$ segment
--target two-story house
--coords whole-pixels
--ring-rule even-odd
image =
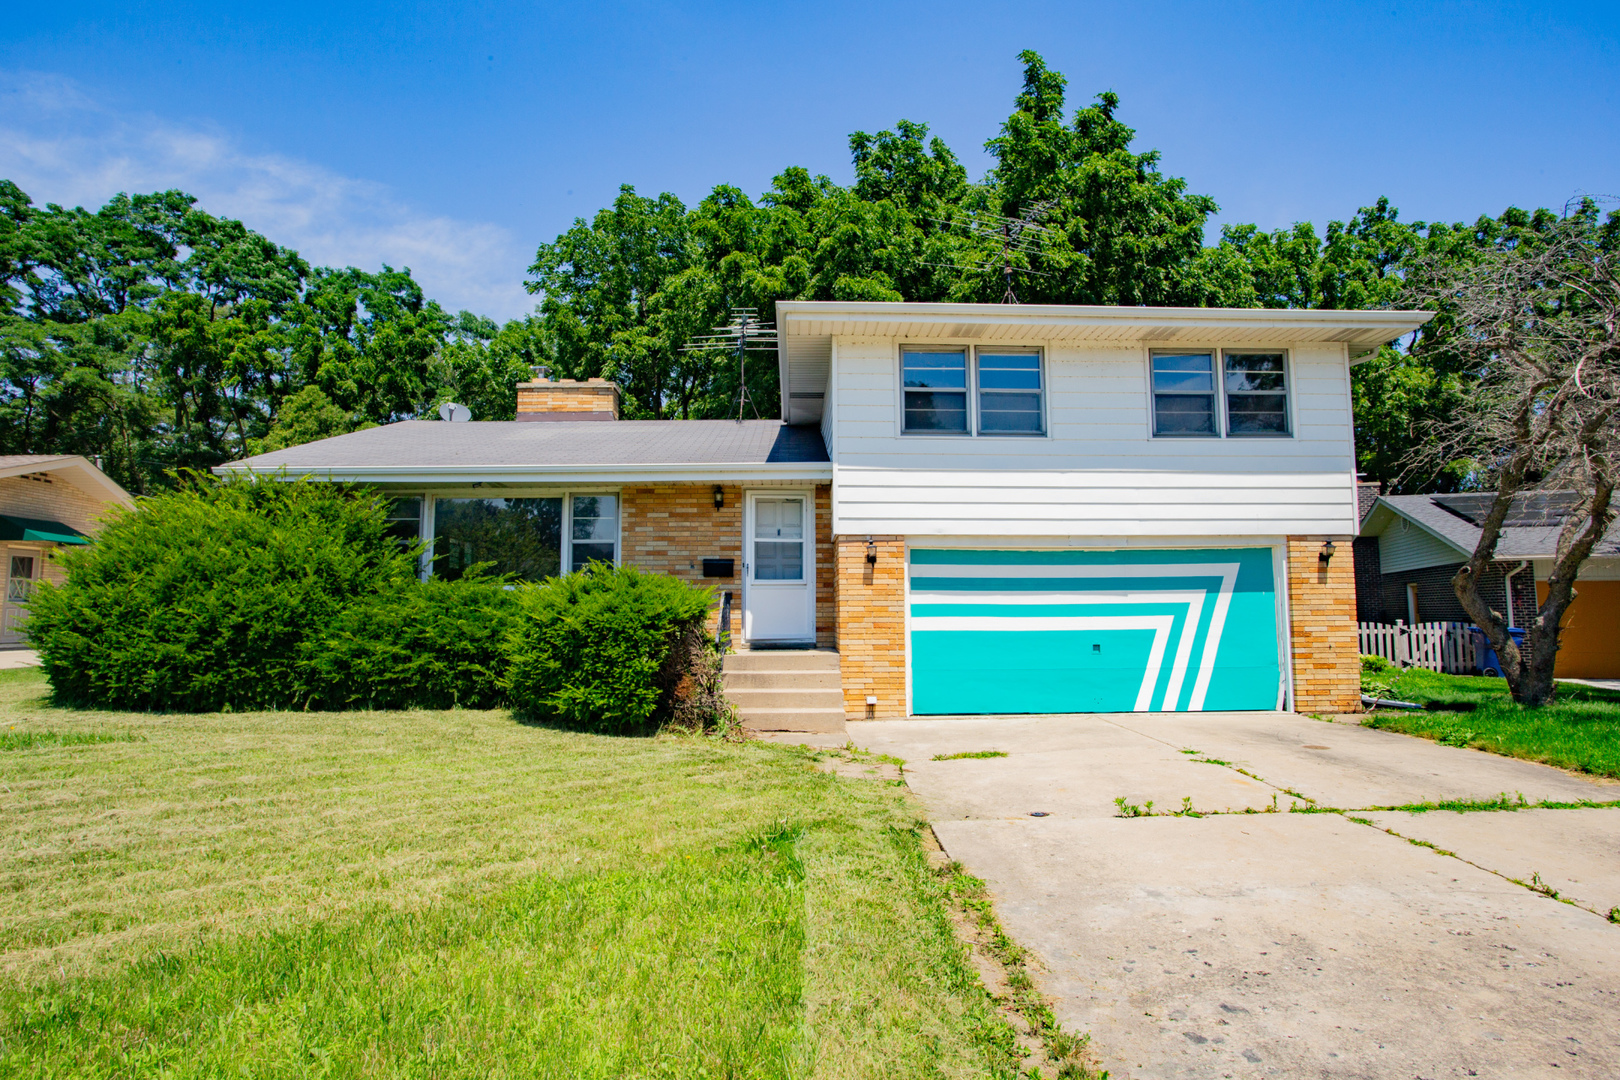
[[[429,543],[434,572],[452,575],[475,560],[535,578],[603,557],[713,583],[738,601],[741,648],[816,646],[835,652],[847,717],[1088,711],[1357,710],[1360,697],[1351,542],[1358,529],[1349,366],[1427,319],[1426,313],[904,303],[781,302],[777,306],[782,421],[621,421],[613,383],[539,380],[521,385],[515,422],[406,421],[248,459],[227,468],[370,483],[395,494],[396,527]]]

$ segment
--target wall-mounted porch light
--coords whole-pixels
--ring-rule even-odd
[[[1322,568],[1327,568],[1336,550],[1334,543],[1330,540],[1325,542],[1319,552],[1319,562]]]
[[[877,551],[874,543],[869,537],[866,547],[866,563],[875,565],[877,561]]]
[[[716,510],[721,510],[724,506],[724,488],[720,485],[713,486],[713,503]]]

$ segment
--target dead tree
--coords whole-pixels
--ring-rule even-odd
[[[1572,600],[1581,567],[1615,519],[1614,491],[1617,471],[1617,410],[1620,406],[1620,287],[1614,254],[1589,206],[1539,236],[1487,252],[1468,262],[1424,266],[1424,286],[1409,293],[1406,300],[1447,312],[1449,328],[1429,347],[1446,350],[1474,380],[1459,413],[1414,450],[1409,473],[1433,475],[1441,466],[1467,461],[1471,487],[1494,494],[1474,552],[1451,582],[1460,603],[1493,644],[1515,701],[1534,707],[1552,701],[1561,622]],[[1503,615],[1485,603],[1478,590],[1482,575],[1494,559],[1509,512],[1534,491],[1569,492],[1559,501],[1565,512],[1546,591],[1527,630],[1527,649],[1522,652],[1511,638]]]

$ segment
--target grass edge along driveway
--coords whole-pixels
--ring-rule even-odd
[[[913,805],[898,783],[832,777],[801,749],[678,738],[612,739],[517,725],[505,711],[155,715],[82,712],[50,707],[38,672],[0,673],[0,796],[0,1076],[574,1076],[715,1077],[1014,1076],[1021,1058],[1012,1030],[984,989],[947,916],[947,880],[928,866]]]
[[[1362,676],[1364,693],[1426,705],[1473,706],[1470,711],[1380,710],[1363,719],[1364,725],[1426,738],[1448,745],[1469,747],[1605,777],[1620,778],[1620,692],[1560,681],[1554,703],[1538,709],[1526,709],[1511,701],[1504,679],[1440,674],[1419,667]]]

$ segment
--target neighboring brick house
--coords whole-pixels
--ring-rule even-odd
[[[1451,581],[1479,543],[1480,523],[1494,499],[1490,494],[1468,493],[1441,495],[1381,496],[1365,517],[1357,545],[1372,545],[1377,574],[1358,573],[1358,618],[1369,623],[1472,621],[1457,599]],[[1572,497],[1568,493],[1552,492],[1520,495],[1511,506],[1497,549],[1497,557],[1480,578],[1481,597],[1513,626],[1525,626],[1535,618]],[[1581,570],[1576,585],[1577,598],[1566,613],[1555,672],[1559,677],[1620,678],[1620,528],[1618,524],[1605,536]]]
[[[0,455],[0,591],[0,647],[26,645],[25,623],[29,596],[39,580],[61,581],[63,570],[50,556],[61,547],[89,543],[109,507],[133,505],[128,493],[90,461],[78,455]]]
[[[396,527],[431,544],[434,572],[452,574],[481,559],[531,578],[606,557],[711,583],[736,602],[739,648],[819,647],[835,652],[848,717],[1132,710],[1358,709],[1353,541],[1358,529],[1349,366],[1427,319],[1426,313],[781,301],[776,305],[782,421],[620,421],[612,382],[535,380],[520,385],[516,422],[404,422],[264,455],[227,467],[375,484],[395,495]]]

